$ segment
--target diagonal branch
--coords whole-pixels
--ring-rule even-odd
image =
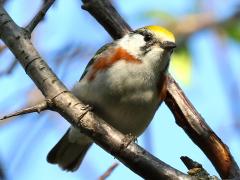
[[[40,112],[50,108],[51,101],[50,100],[46,100],[38,104],[31,107],[25,108],[21,110],[15,112],[11,114],[4,116],[1,118],[0,117],[0,121],[3,120],[7,119],[8,118],[21,115],[35,112],[40,113]]]
[[[18,63],[19,62],[15,59],[14,58],[12,62],[6,71],[5,73],[7,74],[11,74],[17,65]]]
[[[60,114],[74,126],[90,137],[100,146],[122,162],[134,172],[146,179],[192,179],[191,177],[173,168],[152,155],[132,141],[125,147],[127,137],[109,125],[91,112],[87,106],[83,104],[74,96],[73,96],[51,70],[34,47],[27,32],[15,24],[11,18],[2,6],[0,6],[0,37],[9,48],[24,68],[26,72],[31,78],[47,99],[51,99],[52,104],[52,108]]]
[[[97,19],[97,20],[114,39],[116,39],[121,38],[124,34],[128,33],[131,28],[121,17],[116,10],[111,4],[111,3],[105,0],[104,1],[88,0],[82,0],[83,2],[82,8],[85,10],[87,10],[91,15]],[[105,6],[104,11],[100,11],[98,9],[97,11],[98,7],[102,7]]]
[[[199,113],[196,110],[185,95],[182,90],[177,84],[171,76],[169,76],[167,91],[167,96],[165,102],[174,115],[177,124],[184,129],[184,130],[192,140],[205,154],[210,160],[222,178],[240,178],[240,173],[239,168],[237,164],[231,154],[228,148],[206,123]],[[92,15],[105,27],[108,32],[114,39],[118,39],[120,34],[121,37],[131,30],[127,24],[116,11],[112,6],[109,0],[82,0],[84,9],[88,11]]]
[[[115,163],[109,167],[105,173],[98,178],[98,180],[104,180],[108,178],[106,177],[109,177],[117,166],[118,166],[118,163]]]
[[[0,76],[4,75],[8,75],[12,73],[18,64],[17,58],[16,60],[15,57],[7,69],[2,72],[0,72]]]
[[[228,148],[207,124],[200,114],[197,111],[191,103],[187,98],[181,89],[175,81],[171,76],[169,76],[167,97],[165,102],[174,115],[176,122],[186,133],[192,140],[205,154],[213,164],[216,169],[222,178],[229,178],[240,177],[239,167],[232,156]]]
[[[43,3],[42,7],[38,13],[37,14],[26,27],[25,30],[29,32],[30,34],[34,29],[37,25],[38,25],[40,21],[42,21],[45,16],[46,13],[51,6],[55,1],[56,0],[48,0],[44,3]]]

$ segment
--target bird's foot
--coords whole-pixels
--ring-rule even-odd
[[[93,107],[87,104],[87,105],[82,106],[81,109],[81,110],[92,111],[93,109]]]
[[[124,149],[122,148],[127,148],[130,143],[133,142],[137,141],[137,137],[132,135],[130,132],[128,135],[127,133],[123,139],[123,143],[121,148]]]

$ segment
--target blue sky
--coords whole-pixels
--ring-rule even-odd
[[[36,114],[26,115],[1,126],[0,137],[0,159],[3,163],[8,178],[22,180],[39,179],[96,179],[117,160],[96,145],[92,146],[80,169],[74,173],[63,172],[59,167],[46,163],[46,156],[48,152],[64,133],[69,124],[54,112],[47,113],[43,112],[40,117]],[[38,26],[33,35],[33,41],[36,47],[61,79],[69,88],[78,80],[86,64],[96,50],[111,39],[102,27],[86,12],[80,9],[81,4],[78,0],[72,1],[57,0],[56,4],[48,13],[45,21]],[[193,59],[192,66],[191,83],[187,85],[178,81],[188,97],[210,126],[229,147],[236,161],[240,163],[239,148],[240,150],[239,135],[233,128],[233,119],[228,95],[224,89],[225,83],[217,65],[218,51],[225,52],[233,74],[237,77],[240,69],[239,53],[240,48],[239,44],[231,40],[227,40],[227,50],[216,45],[216,34],[209,28],[193,35],[187,42]],[[138,139],[138,143],[147,149],[158,158],[179,170],[186,172],[186,168],[180,160],[180,156],[186,155],[199,162],[213,175],[217,174],[214,168],[206,157],[199,149],[175,123],[174,117],[163,102],[146,132]],[[150,9],[165,11],[177,17],[186,15],[196,12],[195,1],[185,0],[169,1],[124,0],[115,2],[116,7],[131,26],[135,28],[156,23],[153,19],[142,18],[142,14]],[[28,98],[26,94],[34,85],[21,67],[17,66],[14,72],[8,76],[0,77],[1,90],[0,97],[0,114],[10,112],[23,106]],[[7,10],[18,24],[22,26],[26,25],[38,9],[41,1],[19,0],[10,2],[7,6]],[[79,46],[85,51],[84,55],[63,63],[60,67],[54,67],[54,60],[60,50],[67,45],[71,47]],[[227,2],[215,3],[214,13],[219,20],[227,17],[235,8],[237,1],[232,0]],[[131,179],[135,180],[142,179],[120,163],[109,179]],[[10,52],[5,52],[0,57],[0,70],[5,69],[13,58]],[[240,102],[236,101],[236,107],[239,107]],[[204,4],[208,1],[200,1]],[[237,82],[239,87],[239,77]],[[175,76],[176,80],[180,78]]]

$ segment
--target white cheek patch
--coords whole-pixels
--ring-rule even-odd
[[[128,53],[129,53],[134,56],[138,57],[141,53],[140,47],[144,46],[146,44],[142,35],[138,34],[129,34],[123,37],[123,38],[118,41],[120,42],[118,42],[120,46],[128,51]]]
[[[152,46],[150,51],[145,55],[144,59],[151,61],[158,61],[160,59],[163,52],[163,48],[162,50],[161,48],[156,46]]]

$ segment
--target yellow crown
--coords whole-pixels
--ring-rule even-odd
[[[164,28],[160,26],[154,25],[150,25],[152,26],[146,26],[145,28],[151,31],[157,36],[162,39],[162,38],[165,39],[169,40],[170,41],[175,42],[175,38],[172,32],[171,32]]]

